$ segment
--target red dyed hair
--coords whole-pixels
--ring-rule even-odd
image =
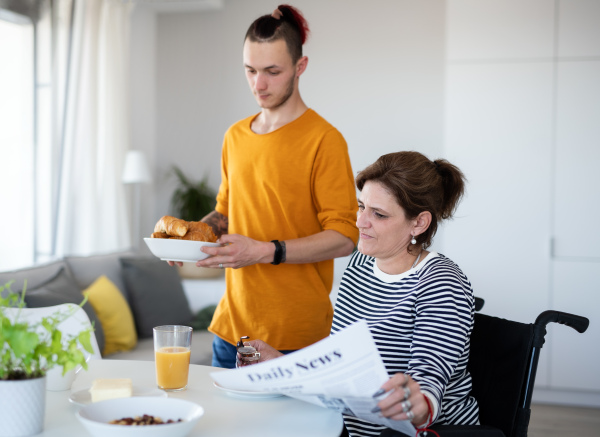
[[[275,18],[270,14],[261,16],[252,23],[248,29],[244,41],[247,39],[253,42],[272,42],[280,39],[284,39],[293,62],[296,63],[302,56],[302,46],[307,39],[310,31],[308,24],[304,17],[299,10],[289,5],[283,4],[277,7],[281,14],[281,18]]]
[[[297,26],[300,32],[302,46],[306,41],[310,32],[310,30],[307,21],[299,10],[289,5],[283,4],[278,6],[278,8],[283,14],[283,10],[288,9],[293,16]]]

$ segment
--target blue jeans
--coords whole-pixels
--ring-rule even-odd
[[[215,335],[213,340],[212,347],[213,354],[212,359],[212,366],[230,369],[234,369],[236,366],[237,347]],[[285,350],[281,351],[284,355],[295,351],[294,350]]]

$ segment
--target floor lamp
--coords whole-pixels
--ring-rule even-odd
[[[141,189],[141,185],[151,181],[151,176],[144,153],[136,150],[127,151],[122,177],[123,184],[129,184],[133,185],[133,192],[134,196],[133,203],[133,220],[132,247],[136,250],[139,248],[140,228]]]

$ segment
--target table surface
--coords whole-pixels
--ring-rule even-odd
[[[195,402],[204,408],[205,413],[188,436],[217,437],[229,437],[239,434],[241,429],[248,429],[249,424],[253,435],[264,437],[298,436],[325,437],[338,437],[342,430],[342,418],[340,414],[315,405],[284,396],[275,398],[257,399],[237,397],[215,387],[209,373],[223,369],[191,364],[187,390],[180,392],[169,392],[167,396]],[[44,432],[39,436],[50,437],[85,436],[89,435],[75,415],[80,407],[69,402],[69,395],[73,392],[90,387],[93,380],[100,378],[131,378],[135,387],[156,388],[154,361],[91,360],[88,371],[79,371],[71,391],[53,392],[47,390]]]

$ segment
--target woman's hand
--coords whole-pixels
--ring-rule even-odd
[[[238,367],[243,367],[249,365],[255,364],[277,358],[284,355],[280,352],[261,340],[251,340],[253,341],[244,342],[244,346],[252,346],[260,353],[260,357],[258,361],[254,361],[249,363],[245,363],[241,361],[241,357],[239,353],[237,354],[236,361]]]
[[[378,395],[388,392],[390,392],[389,396],[379,402],[373,412],[380,412],[383,417],[395,420],[410,420],[413,424],[418,426],[423,424],[428,420],[429,412],[428,407],[423,394],[420,390],[420,385],[407,374],[397,373],[382,385],[381,390]]]

